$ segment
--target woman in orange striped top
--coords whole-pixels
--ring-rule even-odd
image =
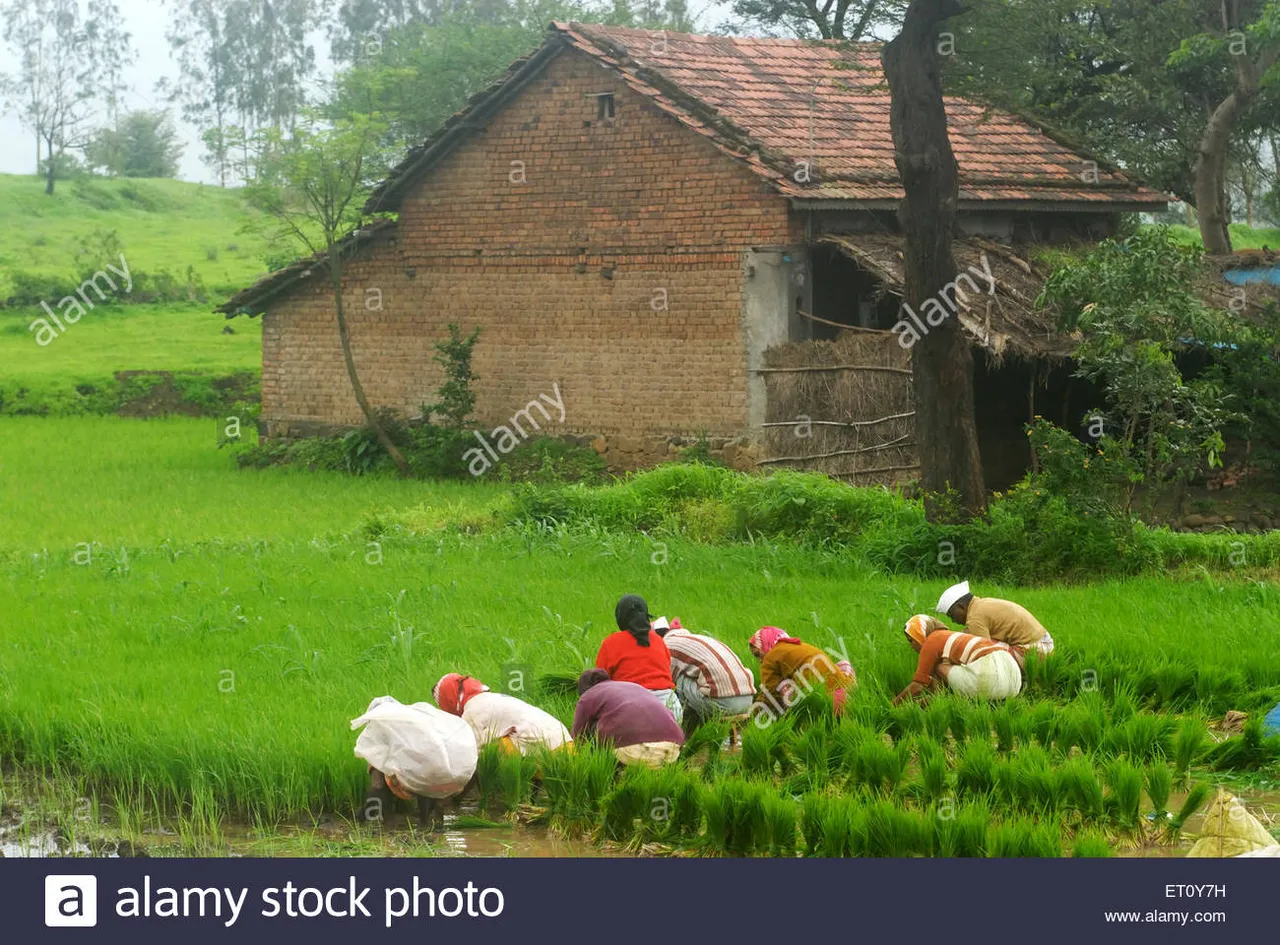
[[[897,705],[941,685],[963,695],[991,699],[1006,699],[1019,694],[1022,684],[1022,670],[1019,650],[1004,643],[969,634],[949,630],[939,621],[927,615],[915,615],[907,622],[904,631],[913,648],[920,654],[917,669],[910,684],[894,698],[893,704]]]

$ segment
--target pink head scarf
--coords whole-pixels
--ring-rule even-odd
[[[791,636],[783,629],[771,626],[764,626],[749,639],[749,646],[753,653],[760,657],[768,653],[777,643],[782,642],[797,644],[801,642],[798,638]]]

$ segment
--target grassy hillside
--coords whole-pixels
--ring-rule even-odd
[[[237,191],[167,179],[89,179],[59,182],[53,197],[45,196],[41,179],[32,176],[0,175],[0,300],[10,297],[15,273],[67,278],[78,270],[77,253],[86,244],[100,244],[102,234],[114,231],[131,269],[151,273],[166,270],[181,278],[191,266],[212,296],[223,297],[250,283],[266,270],[265,258],[270,250],[262,238],[242,230],[256,216]]]
[[[1233,247],[1237,250],[1246,249],[1259,249],[1265,246],[1275,249],[1280,249],[1280,228],[1251,228],[1243,224],[1231,224],[1230,229]],[[1189,245],[1202,245],[1201,235],[1197,229],[1183,225],[1173,225],[1171,229],[1176,240]]]

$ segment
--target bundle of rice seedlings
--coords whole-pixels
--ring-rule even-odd
[[[479,792],[479,802],[482,809],[488,810],[496,807],[501,794],[500,771],[503,753],[497,743],[492,742],[480,748],[476,770],[476,779]]]
[[[1200,783],[1192,787],[1178,812],[1170,819],[1168,830],[1171,838],[1175,838],[1180,834],[1186,823],[1206,802],[1213,789],[1210,784]]]
[[[1005,821],[988,829],[987,836],[987,856],[993,858],[1018,858],[1035,856],[1034,850],[1035,842],[1034,838],[1035,824],[1024,817]]]
[[[882,741],[881,736],[877,731],[856,721],[845,719],[832,731],[831,760],[833,769],[847,775],[852,775],[856,771],[858,751],[862,744],[868,741]]]
[[[531,800],[535,775],[538,770],[538,757],[500,751],[497,775],[499,784],[500,804],[504,811],[512,812]]]
[[[947,857],[982,857],[986,855],[987,835],[990,822],[990,810],[984,803],[962,805],[956,808],[948,808],[944,817],[940,811],[934,817],[938,854]]]
[[[775,856],[794,856],[797,849],[797,807],[794,801],[769,792],[764,802],[769,823],[769,832],[770,852]]]
[[[611,789],[618,766],[616,758],[611,750],[583,743],[576,745],[574,752],[549,752],[541,755],[540,763],[543,774],[542,784],[550,814],[563,827],[584,828],[595,823],[599,807],[599,801]]]
[[[1115,755],[1128,755],[1134,762],[1144,762],[1154,758],[1168,756],[1174,723],[1172,719],[1148,713],[1136,713],[1118,725],[1114,725],[1104,738],[1102,750]]]
[[[918,740],[916,745],[917,759],[923,793],[927,799],[935,801],[944,796],[948,789],[948,767],[944,751],[937,742],[923,738]]]
[[[813,857],[818,856],[822,838],[823,822],[830,799],[815,793],[803,795],[800,813],[800,832],[804,842],[806,855]]]
[[[1206,755],[1206,761],[1215,770],[1251,771],[1263,768],[1280,759],[1280,736],[1267,736],[1261,718],[1254,718],[1247,721],[1241,734],[1227,739],[1212,748]]]
[[[794,723],[789,715],[763,727],[751,725],[743,729],[741,763],[743,772],[749,775],[760,775],[772,777],[778,768],[785,775],[792,765],[790,747]]]
[[[831,757],[835,747],[831,731],[821,726],[810,726],[795,741],[795,756],[804,770],[801,787],[804,792],[822,789],[831,779]]]
[[[1072,846],[1072,858],[1110,858],[1113,854],[1111,846],[1103,833],[1096,831],[1081,831],[1076,837]]]
[[[1093,766],[1087,758],[1078,757],[1070,759],[1057,769],[1057,792],[1064,803],[1074,808],[1087,820],[1099,820],[1105,815],[1105,800],[1102,786],[1098,779]]]
[[[1110,721],[1113,726],[1125,722],[1137,712],[1137,699],[1131,686],[1126,683],[1121,683],[1116,685],[1112,694],[1110,717]]]
[[[625,776],[622,781],[604,798],[601,804],[603,815],[603,829],[605,838],[616,841],[627,841],[632,839],[635,833],[635,822],[644,807],[644,799],[638,785]]]
[[[1127,827],[1136,827],[1139,818],[1143,785],[1142,770],[1127,759],[1119,758],[1112,761],[1107,767],[1104,776],[1111,791],[1106,800],[1114,822]]]
[[[953,703],[957,713],[962,716],[962,721],[957,725],[954,719],[951,732],[959,745],[971,738],[990,741],[992,732],[992,713],[986,704],[979,702],[972,705],[964,705],[958,701]],[[963,732],[963,738],[958,735],[958,731]]]
[[[991,746],[985,742],[971,741],[966,746],[955,769],[957,791],[963,795],[973,796],[991,793],[994,785],[996,758]]]
[[[1036,705],[1029,714],[1032,733],[1039,744],[1045,748],[1051,748],[1057,711],[1054,705],[1045,701]]]
[[[703,805],[706,819],[706,840],[711,849],[717,852],[734,856],[748,856],[769,844],[769,819],[765,798],[769,792],[759,784],[734,778],[726,778],[705,790]]]
[[[1011,707],[1007,703],[994,711],[992,720],[997,740],[997,748],[1002,754],[1013,750],[1015,742],[1015,716]]]
[[[671,804],[667,835],[673,838],[686,841],[697,837],[701,829],[703,818],[703,805],[704,791],[696,776],[677,770],[671,794]]]
[[[561,696],[567,696],[576,699],[577,695],[577,685],[579,674],[563,672],[554,672],[541,675],[537,681],[537,686],[540,693],[548,697]]]
[[[723,745],[730,735],[730,724],[724,721],[712,721],[703,724],[694,730],[686,739],[681,751],[681,758],[691,761],[701,759],[703,775],[708,780],[713,780],[721,773]],[[754,724],[749,724],[748,728],[757,728]]]
[[[925,720],[924,711],[918,703],[912,702],[907,702],[890,709],[890,725],[888,731],[891,737],[897,741],[922,732],[925,726]]]
[[[902,741],[892,746],[886,745],[881,739],[871,739],[861,743],[855,753],[853,777],[856,782],[872,790],[893,794],[901,783],[910,760],[910,745]]]
[[[1145,773],[1145,779],[1148,797],[1152,805],[1154,815],[1158,821],[1164,821],[1173,782],[1172,775],[1168,767],[1164,763],[1157,762],[1148,766]]]
[[[916,813],[904,809],[888,801],[876,801],[865,808],[863,817],[855,821],[854,848],[858,855],[876,857],[904,857],[916,855],[931,855],[933,842],[933,832]]]
[[[1154,669],[1150,677],[1154,685],[1153,702],[1156,709],[1169,709],[1189,700],[1195,690],[1197,670],[1182,664],[1167,663]]]
[[[945,699],[934,699],[923,709],[924,731],[931,738],[937,741],[943,741],[946,737],[951,721],[953,709],[953,701]]]
[[[1191,768],[1200,756],[1207,738],[1207,730],[1201,721],[1190,716],[1179,721],[1173,743],[1173,760],[1177,783],[1184,788],[1189,782]]]
[[[817,855],[830,858],[848,857],[856,855],[854,847],[855,833],[865,816],[861,808],[846,798],[828,799],[821,811],[820,836],[817,842]]]
[[[835,718],[833,699],[824,687],[815,686],[806,692],[804,696],[789,708],[787,714],[792,720],[797,730],[803,730],[813,726],[826,730],[834,724]]]

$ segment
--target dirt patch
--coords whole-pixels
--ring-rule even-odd
[[[169,415],[192,416],[220,416],[249,404],[256,404],[260,398],[260,380],[257,374],[250,372],[219,376],[162,371],[119,371],[114,376],[120,387],[120,397],[115,412],[119,417],[150,418]]]

